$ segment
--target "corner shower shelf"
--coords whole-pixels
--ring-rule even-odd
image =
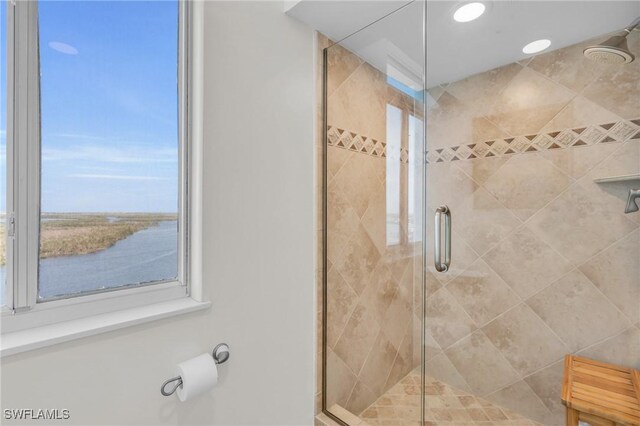
[[[597,178],[593,180],[596,183],[614,183],[619,182],[636,181],[640,181],[640,174],[631,174],[629,175],[624,175],[607,177]]]

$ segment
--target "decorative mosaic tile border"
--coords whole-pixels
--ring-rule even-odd
[[[500,139],[436,149],[427,152],[427,163],[454,161],[464,159],[499,157],[514,154],[592,145],[600,143],[623,142],[632,139],[640,139],[640,119],[635,119],[590,126],[537,134]]]
[[[328,145],[337,147],[377,157],[385,158],[387,155],[387,144],[383,141],[379,141],[375,139],[329,125],[327,135],[328,141]],[[400,160],[404,163],[408,163],[408,151],[405,147],[400,149]]]
[[[431,150],[427,152],[427,163],[447,162],[459,160],[506,156],[512,154],[536,152],[540,151],[592,145],[601,143],[622,142],[629,140],[640,140],[640,117],[639,119],[627,120],[545,133],[535,134],[487,141]],[[328,145],[378,157],[386,157],[386,143],[333,126],[328,126]],[[400,158],[403,163],[408,163],[408,150],[401,148]]]

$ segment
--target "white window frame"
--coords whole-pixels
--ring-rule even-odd
[[[201,256],[202,116],[202,4],[180,0],[178,77],[179,128],[179,208],[178,279],[171,281],[127,286],[56,299],[37,300],[38,280],[40,209],[40,133],[38,25],[38,3],[34,1],[7,1],[7,210],[6,297],[11,306],[3,307],[0,318],[0,355],[6,355],[94,333],[88,327],[98,332],[119,327],[184,312],[207,308],[210,303],[202,301],[201,274]],[[101,316],[101,325],[86,319]],[[44,333],[33,329],[49,327]],[[15,228],[10,225],[10,219],[15,217]]]

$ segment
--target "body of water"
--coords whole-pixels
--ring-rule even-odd
[[[140,283],[174,279],[177,275],[177,250],[178,244],[177,235],[177,221],[163,221],[157,226],[137,232],[106,249],[92,254],[47,258],[41,260],[39,274],[39,295],[45,298],[55,296],[122,286],[127,284]],[[5,281],[5,267],[0,267],[0,283]]]

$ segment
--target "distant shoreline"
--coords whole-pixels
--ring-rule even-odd
[[[98,252],[106,249],[136,232],[155,226],[160,222],[177,220],[177,213],[140,213],[118,212],[104,212],[100,213],[41,213],[41,219],[40,258],[81,255]],[[5,238],[0,238],[0,267],[6,263]],[[0,226],[0,236],[5,234],[5,226],[3,222]]]

